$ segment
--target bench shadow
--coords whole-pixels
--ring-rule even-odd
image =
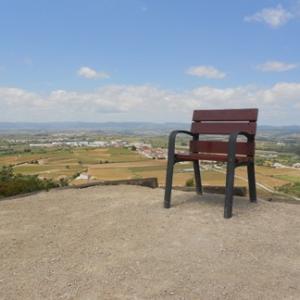
[[[210,209],[214,210],[217,209],[223,212],[224,206],[225,195],[221,194],[217,194],[205,193],[202,195],[198,195],[191,192],[191,195],[177,195],[172,197],[171,207],[178,208],[184,210],[197,209],[198,206],[201,211],[201,208]],[[233,214],[239,214],[237,215],[245,214],[249,213],[252,209],[256,207],[256,203],[251,203],[248,198],[249,197],[234,196],[233,203]]]

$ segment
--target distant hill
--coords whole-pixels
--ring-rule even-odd
[[[174,122],[166,123],[136,122],[102,122],[104,123],[96,122],[43,122],[38,123],[32,122],[0,122],[0,132],[4,133],[9,132],[48,132],[71,131],[95,131],[105,133],[136,134],[166,134],[172,130],[177,129],[189,129],[191,124],[185,123],[178,123]],[[280,126],[275,126],[263,125],[258,127],[258,136],[262,138],[269,138],[278,139],[282,138],[286,139],[290,136],[300,138],[300,125]]]
[[[132,133],[155,132],[166,132],[178,128],[188,129],[190,124],[178,123],[165,123],[131,122],[105,122],[101,123],[97,122],[47,122],[43,123],[25,122],[0,122],[0,131],[4,132],[7,131],[47,131],[51,132],[60,131],[92,131],[115,132],[123,133],[128,132]]]
[[[258,126],[258,129],[261,131],[265,131],[265,132],[269,131],[274,132],[278,131],[276,132],[296,133],[300,133],[300,126],[298,125],[279,126],[262,125],[263,126]]]

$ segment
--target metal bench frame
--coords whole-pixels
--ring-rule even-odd
[[[232,214],[235,168],[241,166],[247,166],[249,193],[250,202],[257,202],[254,157],[256,124],[258,109],[236,109],[234,110],[198,110],[194,111],[191,131],[177,130],[170,133],[168,147],[168,159],[166,177],[164,204],[164,208],[170,208],[174,165],[181,161],[192,161],[193,165],[195,181],[196,193],[201,195],[203,191],[202,186],[199,161],[202,157],[206,157],[206,160],[221,161],[227,161],[227,167],[224,212],[224,218],[231,218]],[[186,155],[176,154],[175,146],[177,134],[186,134],[192,137],[190,144],[190,153]],[[223,142],[199,141],[200,134],[224,134],[229,135],[228,142]],[[238,142],[238,137],[242,135],[247,138],[247,143]],[[205,149],[206,154],[201,154],[201,144]],[[216,152],[211,155],[208,149],[212,149]],[[207,158],[207,154],[210,154],[212,159]],[[226,147],[228,153],[223,153]],[[195,151],[193,145],[197,146]],[[244,156],[237,156],[242,153]]]

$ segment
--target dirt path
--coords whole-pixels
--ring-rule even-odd
[[[234,216],[231,220],[223,220],[223,197],[215,195],[205,195],[201,198],[192,193],[177,191],[173,192],[174,206],[168,210],[162,208],[163,190],[129,186],[109,186],[75,190],[51,191],[20,199],[0,201],[0,299],[139,299],[281,299],[300,299],[300,206],[289,204],[260,201],[256,204],[250,204],[247,199],[235,197]]]

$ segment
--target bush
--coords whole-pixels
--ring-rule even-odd
[[[300,182],[293,182],[295,183],[290,183],[277,187],[276,190],[284,193],[294,195],[298,197],[300,197]]]
[[[79,177],[81,173],[79,172],[75,172],[77,173],[73,174],[71,178],[74,179],[78,177],[78,175]]]
[[[37,175],[23,175],[19,174],[15,175],[12,166],[7,167],[5,166],[0,169],[0,197],[6,197],[15,195],[25,193],[42,190],[48,190],[51,188],[58,187],[59,185],[53,181],[49,179],[45,179],[43,180],[39,179]]]
[[[193,187],[194,185],[194,180],[195,179],[191,178],[187,180],[185,184],[186,187]]]
[[[1,183],[9,181],[13,176],[13,168],[10,166],[3,166],[0,171],[0,181]]]
[[[67,179],[65,178],[60,178],[59,181],[59,185],[62,187],[68,186],[68,184],[69,184]]]

